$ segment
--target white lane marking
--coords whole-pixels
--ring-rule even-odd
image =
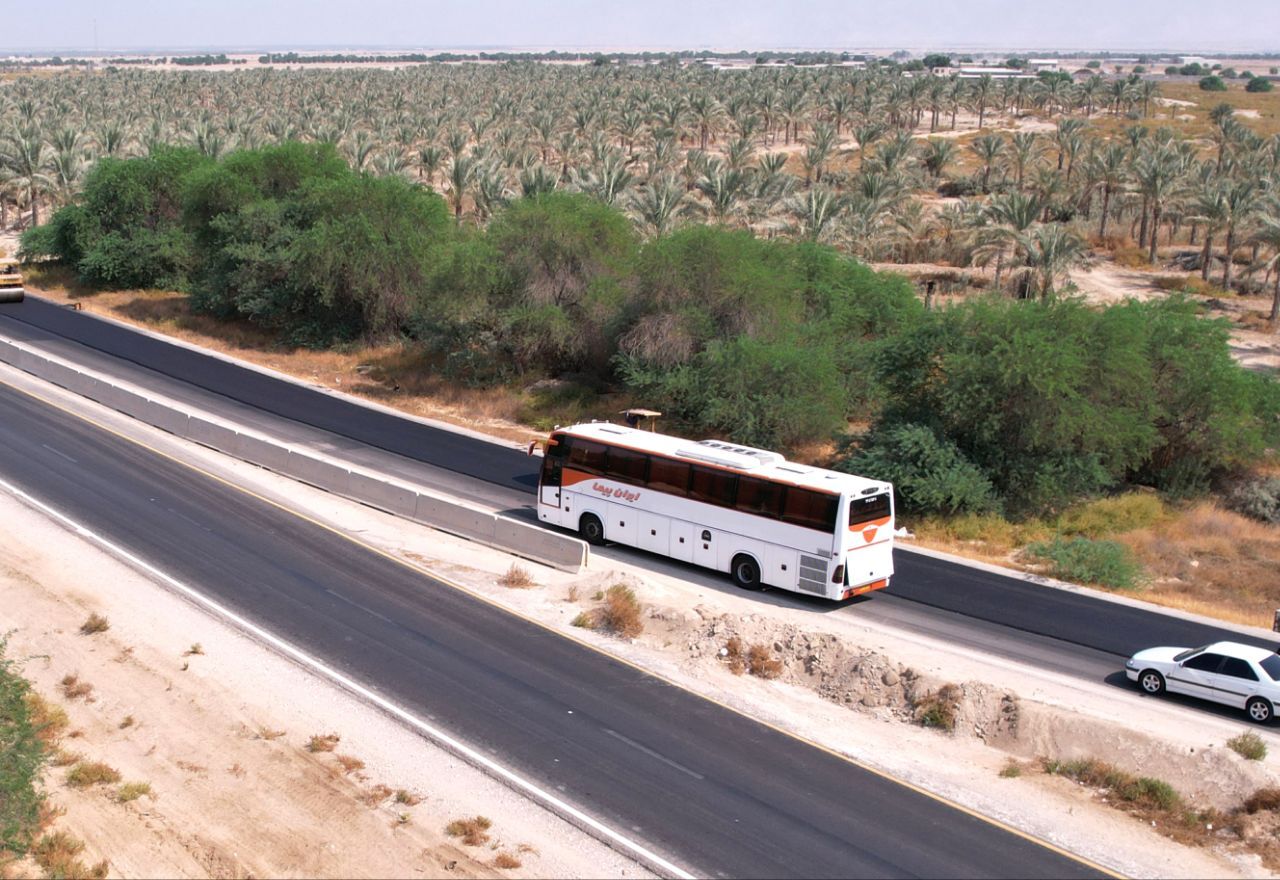
[[[606,734],[617,739],[651,757],[666,764],[679,771],[699,780],[705,780],[704,776],[665,756],[629,738],[610,729],[603,729]]]
[[[41,444],[41,447],[75,464],[79,464],[78,460],[46,444]]]
[[[513,772],[497,762],[358,683],[296,647],[185,584],[8,482],[0,479],[0,489],[64,524],[77,534],[97,544],[116,556],[167,584],[200,605],[328,679],[417,729],[429,739],[490,772],[572,822],[585,826],[638,858],[650,868],[680,880],[695,880],[694,876],[633,840]]]

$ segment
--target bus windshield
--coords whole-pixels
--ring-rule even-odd
[[[855,498],[850,499],[849,516],[849,524],[851,528],[868,522],[888,518],[891,514],[890,495],[883,493],[867,497]]]

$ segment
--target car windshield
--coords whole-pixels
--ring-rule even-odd
[[[1280,656],[1273,654],[1263,659],[1259,664],[1267,674],[1273,681],[1280,681]]]
[[[1173,658],[1175,662],[1181,662],[1207,649],[1210,646],[1207,645],[1199,647],[1185,650],[1177,654]]]

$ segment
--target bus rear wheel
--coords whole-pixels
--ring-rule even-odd
[[[579,531],[582,538],[589,544],[599,546],[605,544],[603,524],[599,518],[591,514],[586,514],[580,518]]]
[[[759,566],[750,556],[740,555],[734,558],[731,567],[731,577],[736,586],[745,590],[755,591],[763,589]]]

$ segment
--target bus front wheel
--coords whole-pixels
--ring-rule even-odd
[[[750,556],[740,555],[734,558],[731,568],[731,576],[734,583],[741,589],[755,591],[763,588],[759,566]]]
[[[579,532],[582,538],[589,544],[599,546],[605,543],[603,524],[599,518],[591,514],[586,514],[580,519]]]

